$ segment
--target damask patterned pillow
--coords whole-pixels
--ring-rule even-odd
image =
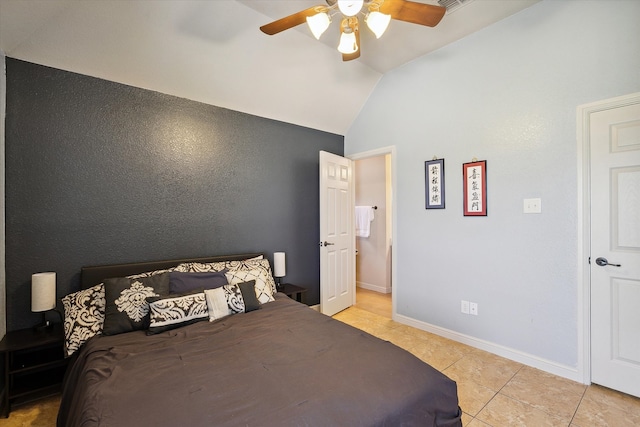
[[[185,263],[178,265],[174,270],[178,272],[220,272],[226,269],[229,271],[252,270],[263,270],[264,274],[263,275],[264,279],[271,289],[271,301],[273,301],[273,296],[277,291],[270,264],[268,260],[261,257],[251,258],[252,259],[233,261],[228,261],[205,263],[198,263],[194,262],[190,263]]]
[[[179,295],[162,296],[146,298],[149,304],[150,314],[150,322],[147,334],[155,334],[204,320],[207,320],[209,316],[207,304],[204,292],[201,289],[199,292],[195,292]]]
[[[94,336],[101,334],[105,316],[105,293],[103,283],[90,288],[73,293],[62,298],[62,302],[64,311],[65,353],[67,357],[72,355],[76,351],[88,340]]]
[[[226,285],[220,288],[212,289],[204,289],[208,308],[209,321],[213,321],[237,313],[249,312],[260,308],[260,304],[258,300],[254,289],[255,285],[255,281],[251,281]]]
[[[277,291],[269,260],[265,259],[248,259],[250,260],[234,261],[228,261],[224,264],[229,271],[246,270],[263,270],[263,275],[267,284],[271,289],[271,298]],[[258,282],[256,286],[259,286]]]
[[[108,335],[113,335],[130,331],[147,329],[149,322],[149,305],[146,299],[150,297],[165,295],[169,295],[169,273],[162,273],[147,277],[137,278],[112,278],[104,280],[106,306],[103,334]]]
[[[174,271],[179,272],[204,273],[202,272],[220,272],[226,268],[224,260],[221,262],[201,263],[193,262],[179,264]]]
[[[168,273],[173,271],[177,268],[175,267],[170,267],[172,268],[165,269],[146,272],[141,273],[133,275],[127,276],[125,277],[133,279],[144,278],[164,273]]]
[[[193,262],[183,263],[175,267],[174,271],[183,272],[217,272],[221,271],[226,268],[228,263],[235,262],[256,261],[265,259],[263,255],[258,255],[258,256],[244,260],[240,261],[223,261],[204,263]]]
[[[269,283],[269,277],[264,268],[260,268],[256,269],[251,269],[245,270],[241,269],[235,270],[228,270],[225,274],[230,285],[255,280],[255,293],[258,300],[262,304],[274,301],[273,292],[270,284]]]

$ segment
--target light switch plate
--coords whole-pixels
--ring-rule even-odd
[[[469,314],[470,307],[469,306],[469,301],[461,300],[461,313],[465,314]]]
[[[541,199],[539,198],[533,198],[531,199],[524,199],[523,210],[524,213],[541,213]]]

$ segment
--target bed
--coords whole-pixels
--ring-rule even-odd
[[[146,328],[108,335],[101,333],[83,335],[83,342],[69,355],[70,365],[65,375],[58,421],[58,427],[91,426],[400,426],[461,426],[456,384],[444,375],[401,348],[322,314],[277,292],[266,302],[259,301],[259,307],[248,310],[253,300],[245,293],[237,292],[246,297],[246,311],[224,316],[213,321],[192,321],[150,334],[156,314],[150,309],[151,320]],[[106,298],[112,278],[135,277],[138,273],[151,272],[144,280],[172,271],[172,277],[181,275],[173,269],[187,265],[191,273],[203,273],[202,266],[212,265],[241,266],[261,258],[261,254],[251,254],[82,268],[82,290],[72,295],[74,301],[89,304],[93,300],[82,292],[104,285]],[[71,331],[69,325],[89,324],[88,317],[75,312],[68,306],[71,298],[67,298],[65,309],[65,332]],[[103,327],[106,332],[109,303],[107,299]],[[199,290],[184,294],[188,298],[200,297]],[[157,298],[148,298],[150,307],[156,303]],[[264,266],[268,261],[258,261]]]

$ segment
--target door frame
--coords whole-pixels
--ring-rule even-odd
[[[397,227],[397,190],[396,185],[397,181],[396,170],[396,146],[389,146],[362,152],[345,155],[345,157],[353,161],[376,157],[390,155],[391,173],[391,184],[392,198],[391,202],[392,220],[392,231],[391,229],[392,241],[391,265],[392,301],[392,319],[397,321],[396,296],[396,292],[399,285],[397,278],[397,254],[398,250]],[[355,189],[354,196],[355,198]]]
[[[589,258],[591,254],[590,236],[591,226],[591,219],[590,204],[591,200],[590,187],[591,162],[590,151],[590,115],[597,112],[630,105],[640,102],[640,92],[635,93],[577,106],[577,126],[578,162],[577,166],[578,174],[577,178],[578,188],[578,243],[577,252],[578,260],[577,264],[578,294],[578,364],[577,369],[580,381],[585,384],[591,384],[591,304],[590,300],[591,288],[591,282]]]

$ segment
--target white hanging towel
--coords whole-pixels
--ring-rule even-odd
[[[356,237],[363,237],[368,238],[370,235],[370,224],[374,217],[374,210],[372,206],[355,206],[355,219]]]

